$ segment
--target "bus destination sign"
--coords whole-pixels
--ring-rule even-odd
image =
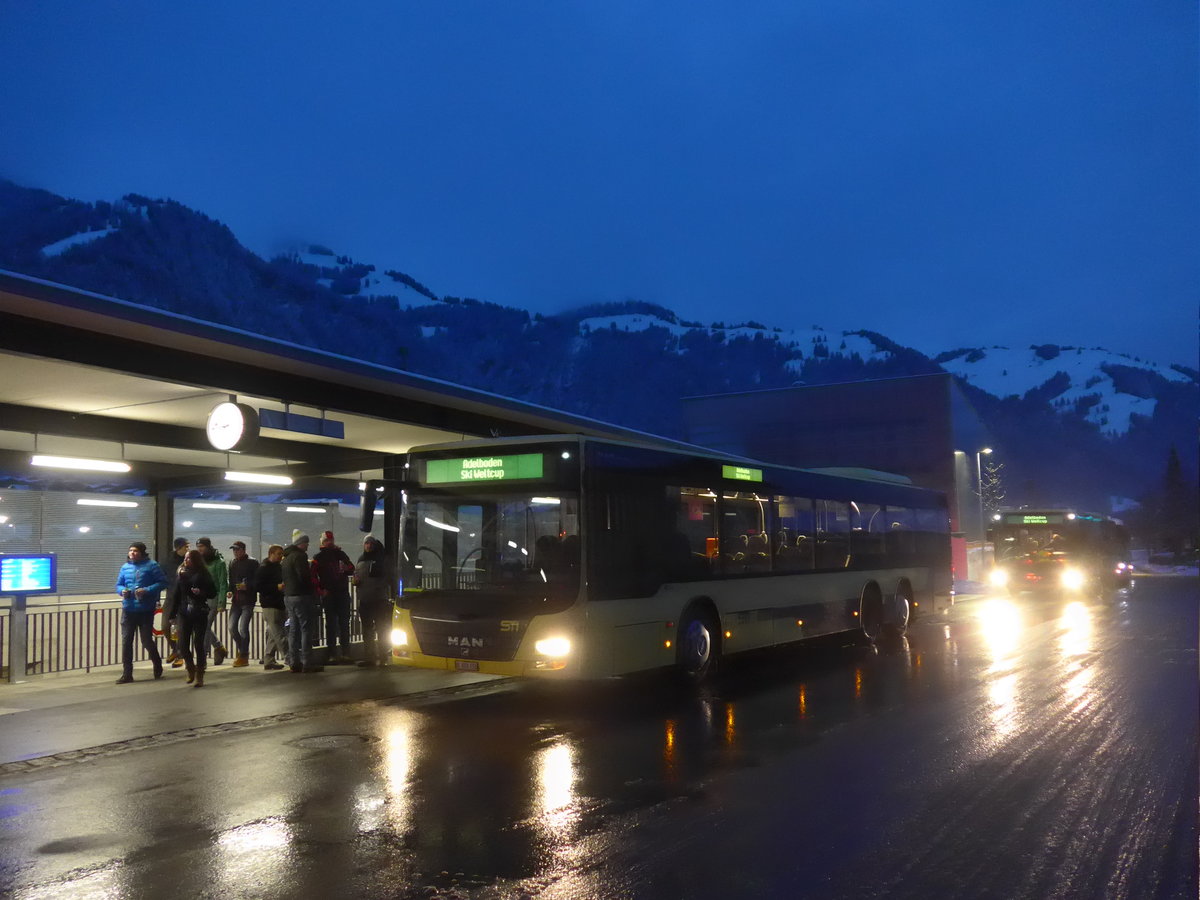
[[[544,475],[543,455],[534,453],[503,456],[495,456],[449,459],[429,459],[426,463],[425,482],[429,484],[444,484],[489,481],[541,479]]]
[[[1004,520],[1005,524],[1034,525],[1063,524],[1064,519],[1062,514],[1018,514],[1006,514]]]
[[[727,479],[757,482],[762,482],[763,478],[763,471],[760,469],[729,465],[722,465],[722,477]]]

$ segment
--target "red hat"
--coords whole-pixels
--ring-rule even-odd
[[[320,541],[322,545],[334,543],[334,535],[332,531],[323,531],[321,537],[321,541]]]

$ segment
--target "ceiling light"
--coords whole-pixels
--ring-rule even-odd
[[[238,482],[279,485],[292,485],[294,480],[288,476],[255,473],[240,471],[226,471],[224,474],[225,480]]]
[[[237,504],[205,502],[193,502],[191,508],[198,509],[225,510],[240,510],[241,506]]]
[[[131,466],[124,462],[67,457],[40,455],[33,455],[30,463],[35,466],[81,470],[116,472],[125,473],[131,471]]]
[[[286,512],[309,513],[324,513],[328,511],[326,508],[322,507],[296,506],[290,506],[286,507]]]
[[[133,501],[80,498],[76,501],[78,505],[84,506],[107,507],[136,508],[139,504]]]

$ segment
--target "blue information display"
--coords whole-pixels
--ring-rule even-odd
[[[56,559],[55,554],[11,553],[0,555],[0,595],[47,593],[57,593]]]

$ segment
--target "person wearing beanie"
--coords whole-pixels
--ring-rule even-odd
[[[165,578],[165,589],[163,594],[161,628],[166,639],[168,652],[165,661],[175,667],[183,667],[183,658],[178,651],[176,635],[177,630],[175,596],[175,587],[189,547],[189,541],[182,536],[174,539],[172,552],[160,562]]]
[[[153,619],[160,595],[166,581],[160,565],[149,557],[144,542],[131,542],[127,554],[127,560],[120,568],[116,583],[116,590],[122,601],[121,629],[123,674],[115,683],[122,684],[133,682],[133,640],[136,633],[150,656],[155,678],[161,678],[163,673],[162,660],[153,637]]]
[[[307,534],[295,534],[292,544],[283,551],[281,567],[285,608],[287,617],[287,659],[293,673],[322,671],[322,667],[312,664],[312,649],[317,611],[314,584],[307,551],[310,540]]]
[[[330,665],[344,665],[350,663],[350,626],[351,604],[349,577],[354,571],[354,566],[349,557],[335,542],[333,532],[324,530],[321,537],[321,548],[313,557],[312,564],[318,583],[318,591],[325,618],[325,630],[329,656],[328,660]]]

